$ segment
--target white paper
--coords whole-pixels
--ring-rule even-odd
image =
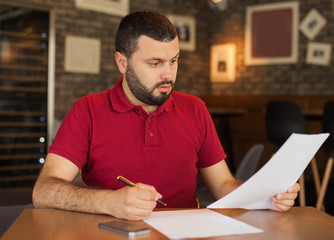
[[[259,233],[264,231],[254,227],[208,209],[197,209],[195,210],[185,210],[167,211],[153,212],[149,219],[143,220],[157,230],[171,239],[191,238],[212,237],[225,235]]]
[[[257,209],[270,209],[274,206],[270,203],[272,197],[278,193],[282,193],[287,191],[288,187],[292,186],[299,178],[320,147],[330,134],[325,133],[323,134],[292,134],[284,144],[262,168],[249,179],[239,187],[224,197],[213,203],[207,206],[207,208],[234,208]]]

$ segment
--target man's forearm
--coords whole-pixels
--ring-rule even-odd
[[[33,202],[35,207],[40,208],[55,208],[67,210],[84,212],[95,213],[107,213],[104,204],[107,197],[111,190],[105,190],[85,188],[74,185],[64,180],[58,178],[52,177],[43,177],[36,182],[33,193]]]
[[[230,180],[226,182],[225,182],[221,188],[220,194],[219,195],[217,199],[219,199],[223,197],[231,192],[237,188],[242,184],[243,184],[243,181],[236,179],[232,179],[234,180]]]

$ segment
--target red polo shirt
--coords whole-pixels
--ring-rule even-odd
[[[92,94],[77,100],[65,118],[48,153],[54,153],[66,158],[82,169],[83,180],[87,185],[115,190],[124,187],[124,184],[116,179],[119,174],[133,181],[153,185],[163,196],[162,200],[170,207],[196,207],[196,189],[198,168],[205,168],[217,163],[226,157],[219,140],[211,118],[203,101],[196,97],[174,91],[168,100],[149,116],[141,106],[134,106],[128,101],[123,92],[121,86],[122,79],[118,79],[115,87],[98,94]],[[163,207],[159,203],[157,207]]]

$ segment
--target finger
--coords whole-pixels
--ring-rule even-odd
[[[144,209],[140,207],[138,208],[136,208],[134,214],[134,216],[138,217],[142,219],[146,219],[149,218],[152,213],[154,208]]]
[[[123,192],[122,200],[123,204],[121,206],[124,210],[126,213],[126,215],[133,215],[132,213],[136,211],[137,209],[141,209],[150,211],[155,207],[156,203],[154,199],[154,195],[152,196],[148,196],[147,198],[147,195],[152,195],[152,192],[148,190],[131,187],[126,187],[120,190]]]
[[[123,208],[122,212],[126,215],[126,219],[136,220],[140,220],[148,218],[151,214],[156,205],[157,204],[155,200],[147,200],[140,197],[140,194],[137,193],[139,189],[130,189],[128,190],[133,193],[131,193],[132,197],[127,198],[125,204],[121,206]]]
[[[150,200],[142,199],[138,199],[135,205],[134,205],[137,209],[150,210],[150,211],[152,210],[156,207],[157,203],[155,199]]]
[[[136,205],[133,206],[133,215],[141,219],[147,219],[152,213],[154,208],[156,207],[157,203],[156,201],[153,201],[139,200]]]
[[[139,183],[137,184],[139,188],[144,189],[150,190],[150,191],[154,193],[155,197],[155,200],[162,198],[162,195],[155,189],[156,188],[150,185]]]
[[[294,201],[290,200],[285,200],[287,201],[282,201],[278,202],[272,201],[272,205],[275,207],[272,210],[283,212],[287,211],[294,205]]]
[[[294,194],[278,194],[272,198],[271,202],[272,204],[275,208],[274,210],[282,211],[286,211],[292,207],[294,205],[295,201],[294,202],[295,198],[296,197],[292,196]]]
[[[153,210],[156,205],[156,201],[152,200],[148,201],[142,199],[138,196],[143,189],[136,188],[128,186],[115,191],[110,191],[108,197],[106,201],[114,204],[106,204],[105,208],[107,213],[118,218],[126,219],[131,220],[140,220],[148,218],[151,214]],[[152,192],[148,190],[144,189],[146,191],[152,194]]]
[[[289,208],[283,205],[280,205],[276,204],[275,203],[274,208],[270,209],[278,212],[285,212],[289,210]]]
[[[297,192],[293,192],[289,193],[289,192],[287,193],[283,193],[275,195],[274,198],[275,199],[278,201],[285,200],[295,200],[297,198],[298,194]]]
[[[293,206],[295,202],[294,200],[282,200],[280,201],[273,201],[275,205],[279,205],[289,207],[289,208]]]
[[[153,211],[153,209],[151,208],[146,208],[142,205],[135,205],[133,206],[129,206],[125,209],[124,213],[128,216],[126,217],[127,219],[138,220],[145,219],[149,217]]]
[[[300,190],[300,185],[297,183],[295,183],[295,184],[288,188],[287,192],[291,192],[290,193],[294,192],[298,193]]]
[[[132,188],[128,190],[132,192],[131,195],[133,196],[131,206],[135,207],[139,209],[151,210],[155,208],[156,204],[156,197],[154,193],[150,190],[146,189],[144,189],[137,187],[139,188]]]
[[[132,220],[141,220],[149,218],[153,211],[152,209],[148,209],[136,208],[137,207],[130,209],[129,208],[127,212],[126,211],[126,215],[125,219]]]

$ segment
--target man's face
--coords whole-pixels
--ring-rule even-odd
[[[174,87],[177,72],[179,52],[179,43],[177,38],[169,42],[161,42],[145,36],[141,36],[138,40],[137,49],[128,60],[125,76],[128,86],[135,98],[145,104],[150,105],[160,105],[167,101]]]

